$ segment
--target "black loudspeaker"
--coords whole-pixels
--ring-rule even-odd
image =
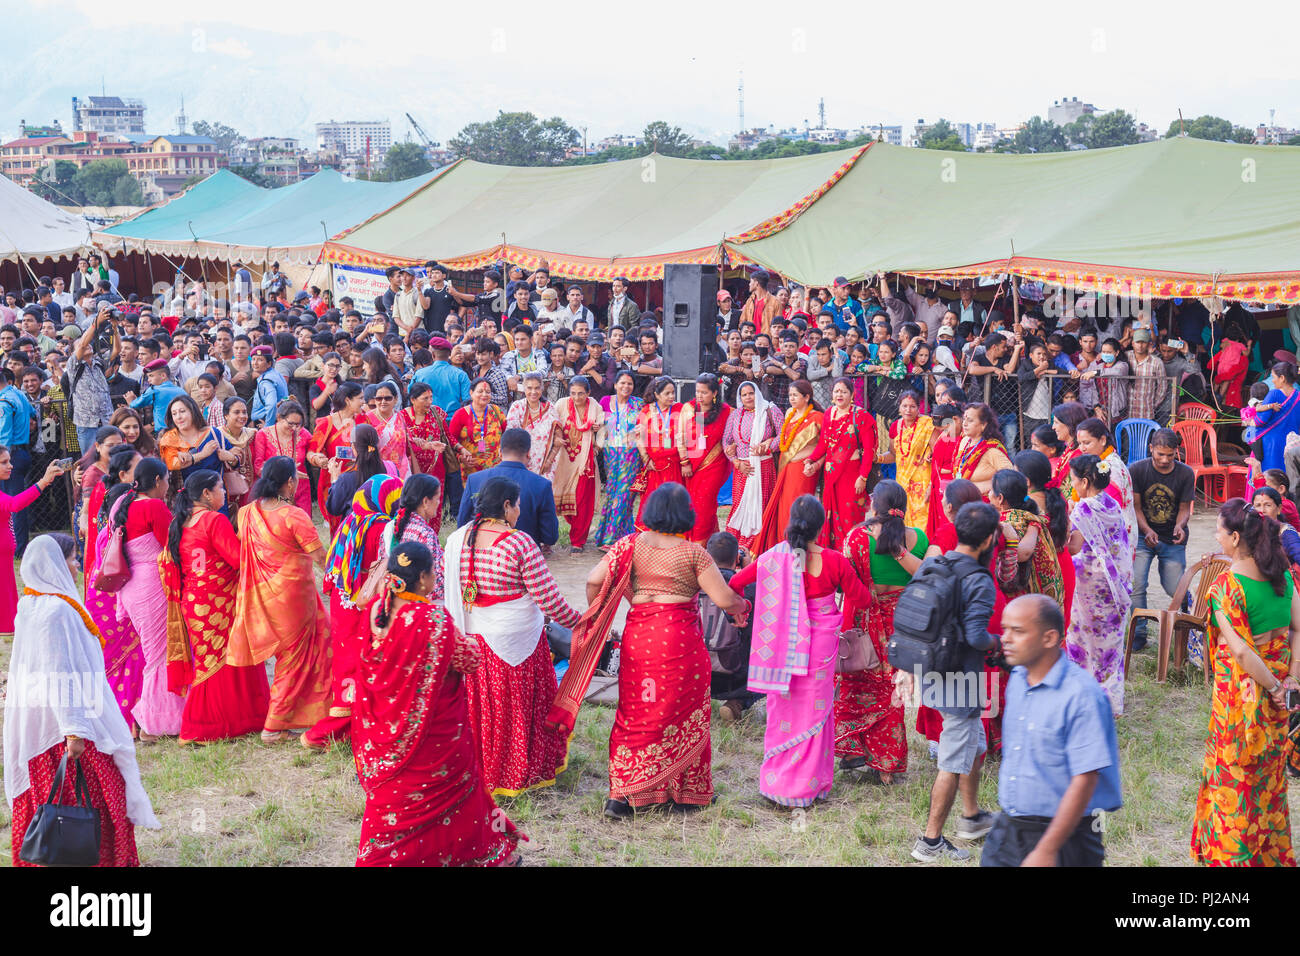
[[[719,287],[719,268],[713,265],[665,264],[664,269],[664,321],[663,338],[665,374],[675,379],[693,379],[703,372],[716,372],[720,359],[716,345],[716,298]]]

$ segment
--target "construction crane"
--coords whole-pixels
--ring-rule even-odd
[[[408,111],[405,114],[413,129],[422,142],[426,149],[435,149],[436,145],[425,132],[419,124]]]

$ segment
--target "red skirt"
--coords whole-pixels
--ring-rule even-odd
[[[521,836],[504,812],[497,808],[484,786],[479,771],[477,749],[468,723],[464,683],[455,676],[444,682],[442,694],[426,720],[426,729],[415,752],[406,760],[398,773],[366,788],[365,810],[362,819],[357,866],[499,866],[508,863]]]
[[[186,695],[179,736],[180,742],[207,742],[237,737],[256,732],[262,729],[269,706],[269,682],[264,664],[242,667],[225,664],[205,680],[190,687]]]
[[[712,801],[710,722],[710,663],[701,632],[697,600],[675,603],[646,603],[631,606],[621,644],[618,706],[610,738],[610,797],[627,800],[634,807],[671,802],[704,807]]]
[[[872,605],[869,614],[859,611],[854,622],[856,626],[865,627],[883,664],[878,670],[836,675],[835,719],[836,757],[865,757],[868,766],[884,773],[901,773],[907,770],[907,745],[903,705],[892,703],[894,669],[887,664],[887,645],[893,630],[894,610],[902,591],[882,593]]]
[[[647,477],[645,489],[641,497],[641,505],[638,513],[637,524],[642,530],[641,517],[646,503],[653,492],[662,485],[671,482],[685,485],[676,448],[662,449],[652,445],[647,448],[649,463],[645,469]]]
[[[718,499],[721,488],[730,474],[729,463],[720,453],[716,461],[697,472],[693,471],[692,476],[686,480],[686,486],[690,494],[695,515],[695,524],[688,538],[702,545],[706,543],[710,536],[718,531]]]
[[[824,547],[842,551],[849,531],[863,521],[866,507],[866,492],[860,498],[855,491],[856,482],[859,477],[860,461],[849,461],[834,469],[825,479],[823,500],[828,514],[818,537],[818,543]]]
[[[481,635],[477,636],[482,650],[482,664],[466,677],[470,725],[475,730],[484,782],[490,795],[516,796],[530,789],[550,786],[567,765],[568,743],[564,736],[546,727],[545,720],[557,694],[558,686],[548,644],[543,632],[533,653],[516,667],[510,666],[493,652]]]
[[[816,494],[820,475],[804,476],[803,469],[804,461],[791,461],[777,474],[771,496],[765,507],[762,522],[763,528],[751,551],[756,555],[764,553],[784,540],[791,506],[796,499],[804,494]]]
[[[347,608],[342,602],[339,589],[327,584],[329,595],[331,662],[331,697],[326,717],[316,723],[304,733],[305,741],[316,746],[327,744],[331,741],[345,739],[349,736],[357,670],[362,641],[369,637],[369,623],[366,608]]]
[[[100,811],[101,838],[99,867],[137,867],[139,863],[133,825],[128,818],[126,806],[125,781],[112,758],[99,752],[92,741],[87,740],[80,760],[88,789],[90,805]],[[66,747],[65,741],[32,758],[28,764],[31,786],[13,802],[11,828],[13,866],[33,866],[20,860],[19,856],[25,834],[38,806],[45,803]],[[70,766],[57,802],[64,804],[77,803],[74,794],[76,776]]]

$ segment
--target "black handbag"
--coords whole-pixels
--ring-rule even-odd
[[[69,757],[66,751],[61,760],[46,803],[38,807],[26,831],[19,856],[22,862],[46,866],[96,866],[100,858],[101,826],[100,811],[89,805],[88,788],[80,762],[76,761],[75,796],[80,804],[62,805],[56,802],[62,790]]]

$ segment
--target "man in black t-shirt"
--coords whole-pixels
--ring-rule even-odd
[[[985,380],[988,382],[988,403],[997,418],[1007,452],[1013,454],[1019,449],[1019,383],[1016,372],[1023,344],[1017,341],[1013,349],[1010,340],[1001,333],[994,332],[985,337],[972,353],[969,363],[967,393],[974,402],[985,402]]]
[[[374,298],[373,304],[375,313],[381,313],[386,316],[391,316],[396,295],[400,290],[398,276],[402,270],[396,266],[391,266],[385,270],[385,275],[389,283],[389,289],[381,295]]]
[[[1180,439],[1172,429],[1162,428],[1154,431],[1148,445],[1150,457],[1134,463],[1130,469],[1134,492],[1139,538],[1135,545],[1132,603],[1135,608],[1147,608],[1147,587],[1150,567],[1153,559],[1157,560],[1159,578],[1166,593],[1172,596],[1186,567],[1187,524],[1190,518],[1196,479],[1191,468],[1176,460]],[[1138,650],[1145,646],[1147,635],[1140,629],[1133,647]]]
[[[420,306],[424,311],[423,328],[432,335],[444,336],[447,317],[458,309],[458,303],[447,280],[445,268],[438,263],[431,261],[425,264],[427,281],[422,287],[420,293]]]

